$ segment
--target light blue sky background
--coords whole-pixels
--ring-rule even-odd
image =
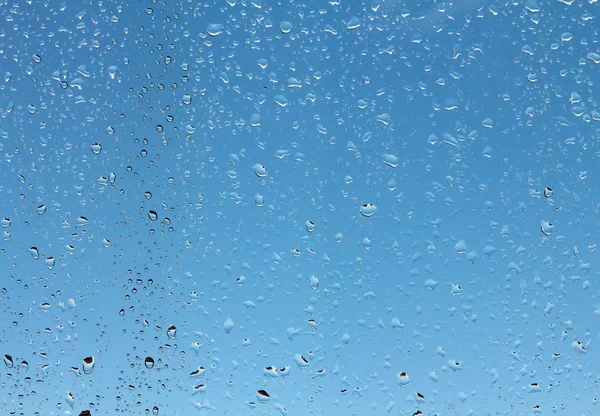
[[[0,376],[3,415],[77,415],[86,408],[96,415],[145,415],[156,405],[159,415],[380,415],[465,415],[596,414],[600,359],[596,350],[600,313],[597,278],[599,110],[597,105],[600,53],[597,25],[598,4],[589,1],[515,2],[288,2],[257,1],[4,2],[0,1],[0,214],[3,218],[0,351],[8,355]],[[289,366],[286,376],[267,377],[264,368]],[[82,358],[95,357],[94,372],[82,374]],[[256,391],[264,389],[271,398],[260,404]],[[408,373],[408,385],[398,385],[399,372]],[[154,369],[144,367],[146,356],[155,359]],[[174,340],[166,335],[170,324],[177,328]],[[204,377],[189,377],[201,365]]]

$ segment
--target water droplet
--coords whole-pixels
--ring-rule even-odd
[[[397,156],[390,154],[386,153],[382,154],[382,159],[385,164],[393,168],[397,167],[399,163],[399,160]]]
[[[312,289],[315,290],[317,289],[319,285],[319,281],[317,277],[313,275],[312,275],[309,280],[309,284]]]
[[[373,215],[377,212],[377,208],[374,204],[368,203],[367,204],[363,204],[360,208],[360,212],[363,216],[367,217],[371,217]]]
[[[79,216],[76,221],[76,227],[83,227],[87,225],[89,221],[88,220],[87,218],[83,216]]]
[[[154,367],[155,363],[154,359],[151,357],[146,357],[144,363],[146,368],[151,369]]]
[[[107,71],[111,79],[114,79],[116,74],[118,71],[118,70],[117,66],[112,65],[114,66],[109,66],[107,69]]]
[[[93,153],[97,155],[101,153],[102,149],[102,145],[98,143],[94,143],[93,145],[92,143],[91,149],[92,153]]]
[[[547,186],[544,190],[544,196],[547,198],[551,198],[553,196],[553,192],[554,192],[552,188],[548,187]]]
[[[287,34],[290,33],[293,27],[292,23],[288,21],[282,21],[280,24],[280,29],[283,34]]]
[[[226,333],[230,333],[233,329],[236,326],[231,318],[227,318],[224,323],[224,329]]]
[[[28,250],[32,257],[37,260],[38,259],[40,258],[40,255],[38,250],[37,247],[33,246]]]
[[[259,164],[255,164],[252,168],[254,172],[256,175],[257,176],[261,178],[265,177],[268,175],[267,170],[263,165]]]
[[[89,357],[85,357],[82,361],[83,369],[84,374],[91,374],[94,369],[95,365],[95,360],[93,356],[87,356]]]
[[[12,368],[14,364],[13,361],[13,359],[11,355],[5,354],[4,357],[4,362],[7,368]]]
[[[547,221],[542,221],[541,224],[541,231],[544,235],[549,236],[551,235],[554,230],[554,225],[553,225]]]
[[[270,400],[270,396],[266,391],[261,389],[257,391],[257,397],[259,402],[264,403],[268,402]]]
[[[124,309],[120,309],[119,314],[119,316],[123,317],[125,315],[125,311]]]
[[[399,372],[397,375],[397,382],[401,387],[405,387],[410,383],[410,379],[408,374],[405,372]]]
[[[314,232],[316,228],[316,227],[315,223],[309,220],[308,219],[305,223],[306,230],[310,233]]]
[[[177,329],[176,329],[175,325],[170,325],[167,331],[167,337],[172,340],[174,340],[176,336]]]
[[[207,27],[207,33],[211,36],[217,36],[222,33],[222,29],[223,27],[222,25],[217,23],[212,23],[214,24],[209,24]]]
[[[255,204],[257,207],[261,207],[264,206],[264,196],[259,194],[258,193],[255,197]]]
[[[55,258],[50,256],[45,259],[44,264],[49,268],[47,269],[51,270],[54,268],[55,264]]]
[[[156,416],[159,414],[159,410],[158,406],[154,406],[152,410],[153,415]]]
[[[346,25],[346,29],[348,30],[352,30],[356,29],[360,27],[361,23],[359,18],[355,16],[352,16],[349,20]]]
[[[190,105],[192,101],[192,95],[190,94],[185,94],[182,99],[182,103],[185,105]]]
[[[2,227],[2,228],[6,228],[10,226],[12,222],[10,218],[5,217],[3,217],[0,223]]]
[[[37,64],[41,63],[42,59],[40,55],[36,54],[35,53],[32,57],[32,61]]]
[[[114,184],[116,180],[116,173],[112,172],[111,172],[108,179],[110,184]]]
[[[151,210],[149,211],[148,212],[148,216],[151,221],[156,221],[158,217],[157,211]]]
[[[460,241],[456,243],[455,248],[456,253],[459,254],[463,254],[467,252],[468,250],[466,243],[464,240],[460,240]]]

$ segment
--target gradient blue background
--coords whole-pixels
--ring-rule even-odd
[[[4,364],[0,376],[1,414],[77,415],[86,408],[96,415],[145,415],[156,405],[159,415],[414,415],[466,415],[596,415],[600,357],[597,352],[600,310],[596,265],[600,199],[598,91],[600,51],[597,23],[600,5],[591,1],[462,2],[336,1],[285,2],[232,0],[215,2],[0,1],[0,193],[2,294],[1,353],[13,356],[14,367]],[[288,377],[267,378],[264,367],[291,367]],[[97,360],[93,373],[82,374],[82,358],[92,355]],[[362,204],[374,204],[378,210],[370,218],[360,214]],[[411,379],[404,388],[397,383],[397,373],[406,371]],[[267,404],[256,400],[260,388],[272,397]],[[541,232],[543,220],[554,225],[549,237]],[[207,370],[201,379],[189,375],[201,365]],[[294,358],[302,354],[310,364],[302,369]],[[257,163],[268,170],[264,178],[254,174]],[[177,327],[176,339],[166,337],[169,324]],[[143,366],[147,355],[156,360],[153,370]],[[572,346],[578,340],[588,350],[584,354]],[[307,232],[305,221],[315,222],[315,232]],[[28,249],[38,247],[40,259],[34,259]],[[207,390],[194,393],[194,386],[203,383]]]

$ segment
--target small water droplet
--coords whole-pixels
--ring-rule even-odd
[[[149,211],[148,212],[148,216],[151,221],[156,221],[158,217],[157,211],[151,210]]]
[[[317,277],[313,275],[313,276],[310,277],[309,284],[312,289],[315,290],[317,289],[319,285],[319,281]]]
[[[41,215],[45,213],[47,209],[46,205],[44,204],[41,205],[37,207],[37,211],[38,215]]]

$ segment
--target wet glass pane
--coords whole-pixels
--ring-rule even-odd
[[[599,412],[597,340],[600,332],[597,251],[599,197],[600,71],[599,3],[595,0],[459,1],[336,0],[303,2],[260,0],[178,1],[0,1],[0,197],[1,413],[8,415],[387,415],[593,415]]]

